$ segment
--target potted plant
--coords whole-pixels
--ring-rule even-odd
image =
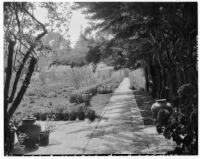
[[[76,112],[77,111],[73,110],[69,113],[69,119],[72,120],[76,120]]]
[[[94,121],[95,117],[96,117],[95,112],[94,110],[90,109],[88,109],[86,113],[88,118],[90,121]]]
[[[63,108],[59,106],[59,107],[56,108],[55,119],[57,121],[63,120],[64,118],[63,114],[64,110],[64,108]]]
[[[63,120],[66,121],[69,119],[69,115],[68,111],[64,111],[66,112],[63,112]]]
[[[84,120],[85,118],[85,114],[82,106],[78,107],[76,114],[76,116],[77,116],[79,120]]]
[[[82,99],[85,103],[86,105],[90,105],[90,101],[92,96],[92,94],[87,92],[86,93],[82,93]]]
[[[25,145],[21,145],[20,143],[16,143],[18,144],[14,145],[14,147],[11,153],[13,155],[24,155],[25,151]]]
[[[17,129],[17,135],[18,133],[19,142],[22,138],[23,139],[21,143],[24,145],[25,145],[25,147],[29,149],[33,149],[37,147],[39,144],[40,135],[41,127],[39,124],[35,123],[36,122],[36,118],[32,117],[27,117],[23,119],[22,122]]]
[[[55,131],[55,124],[51,122],[53,121],[48,121],[50,122],[46,123],[45,128],[45,130],[41,132],[40,133],[40,146],[48,146],[49,142],[49,138],[50,134],[51,133]]]
[[[166,99],[157,99],[155,103],[154,102],[151,108],[151,111],[153,115],[153,117],[156,121],[158,114],[158,112],[162,109],[167,109],[170,113],[172,111],[172,107],[170,103],[169,102],[168,104]]]
[[[30,139],[28,135],[24,133],[17,132],[18,136],[17,134],[18,141],[19,142],[15,144],[13,149],[11,153],[13,154],[11,155],[23,155],[25,153],[25,149],[28,145],[28,139]]]

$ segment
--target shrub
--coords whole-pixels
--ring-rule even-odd
[[[101,94],[107,94],[112,93],[112,87],[109,85],[101,85],[103,86],[99,86],[98,89],[98,93]]]
[[[85,87],[77,91],[72,92],[69,98],[69,102],[71,103],[75,103],[79,104],[84,102],[82,99],[82,94],[85,93],[91,93],[93,97],[95,94],[96,96],[97,90],[97,88],[102,85],[111,81],[110,79],[108,80],[106,80],[97,84],[87,87]]]
[[[70,103],[77,103],[78,104],[83,102],[81,94],[71,94],[69,100]]]
[[[191,89],[192,87],[190,84],[184,85],[179,88],[178,93],[183,100],[186,96],[192,100],[192,102],[190,103],[182,103],[179,105],[175,105],[175,106],[171,112],[172,113],[168,113],[171,111],[166,111],[159,115],[164,117],[164,113],[166,117],[164,120],[165,124],[163,124],[163,120],[159,119],[156,124],[156,126],[158,133],[162,133],[163,132],[164,137],[168,139],[172,139],[177,145],[176,149],[174,151],[168,152],[168,154],[197,155],[198,153],[198,109],[197,105],[194,104],[198,102],[193,98],[193,95],[197,93],[195,91]],[[168,115],[170,114],[170,118]]]
[[[75,67],[69,70],[69,75],[67,75],[71,78],[69,79],[73,86],[77,89],[78,89],[85,83],[86,85],[90,85],[96,83],[96,78],[94,77],[94,73],[92,73],[91,69],[87,67],[83,67],[75,68]]]
[[[33,115],[37,120],[41,120],[40,119],[41,116],[39,112],[34,112]]]
[[[40,118],[43,122],[44,121],[47,119],[47,113],[42,113],[40,114]]]

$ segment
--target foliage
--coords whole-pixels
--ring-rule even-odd
[[[46,35],[48,31],[52,27],[47,27],[47,24],[44,24],[37,19],[34,15],[35,10],[38,5],[43,5],[42,7],[48,9],[49,21],[50,26],[53,19],[54,24],[58,22],[59,24],[62,18],[57,12],[58,4],[54,3],[49,3],[46,5],[44,5],[48,3],[40,3],[18,2],[4,2],[4,39],[4,58],[5,62],[4,69],[5,78],[4,91],[4,118],[5,144],[5,155],[9,155],[11,148],[9,145],[11,141],[9,134],[9,129],[8,124],[11,118],[18,107],[28,87],[33,73],[36,69],[38,59],[38,55],[41,50],[49,50],[49,48],[44,46],[41,40]],[[66,9],[66,14],[70,13]],[[68,15],[63,17],[68,18]]]
[[[74,47],[75,48],[70,48],[68,44],[65,46],[65,48],[63,46],[63,50],[62,54],[57,55],[54,59],[50,65],[50,66],[55,65],[68,65],[72,67],[81,67],[89,63],[85,60],[86,53],[88,52],[88,42],[83,33],[81,33],[81,34],[78,41],[76,43]],[[68,46],[68,49],[66,49],[65,50],[66,46]],[[60,51],[62,51],[61,49]]]
[[[86,67],[81,67],[79,68],[75,67],[70,69],[68,73],[69,81],[75,88],[76,89],[78,89],[84,86],[88,86],[89,85],[94,84],[98,81],[97,80],[89,66],[84,66]]]
[[[96,28],[102,31],[109,30],[113,37],[108,43],[104,44],[104,49],[100,51],[101,57],[112,57],[111,63],[117,68],[121,68],[125,67],[133,69],[139,67],[143,67],[146,84],[145,85],[145,90],[150,93],[155,98],[165,98],[172,102],[173,105],[178,106],[178,110],[182,109],[183,112],[177,116],[182,119],[173,120],[168,124],[175,122],[176,126],[164,131],[164,135],[168,137],[173,134],[173,138],[181,148],[179,146],[177,153],[188,154],[196,154],[197,144],[197,131],[190,128],[193,125],[189,118],[190,114],[192,111],[192,104],[196,106],[197,104],[197,99],[188,96],[187,99],[178,96],[183,95],[182,90],[186,89],[183,86],[177,94],[177,89],[184,84],[189,83],[194,86],[194,91],[184,93],[187,95],[195,92],[197,98],[198,75],[197,70],[197,3],[187,3],[183,2],[175,3],[165,3],[160,2],[154,3],[132,3],[124,2],[114,3],[100,2],[94,3],[89,2],[85,3],[78,3],[79,7],[83,7],[86,8],[85,12],[91,14],[90,19],[96,20],[100,18],[101,22],[96,24]],[[158,132],[162,131],[162,127],[158,126]],[[162,112],[166,114],[168,112]],[[187,89],[190,90],[189,86]],[[184,117],[181,116],[182,113]]]
[[[90,121],[94,121],[96,117],[95,112],[95,111],[89,108],[88,108],[86,112],[86,118],[87,116]]]
[[[19,133],[18,138],[19,143],[22,145],[23,145],[25,140],[30,138],[29,137],[29,136],[24,133]]]
[[[55,131],[56,127],[55,123],[51,122],[53,121],[48,121],[45,125],[45,132],[47,133],[51,133]]]
[[[156,125],[158,133],[163,133],[164,137],[168,139],[172,139],[175,143],[176,142],[177,146],[175,150],[171,152],[167,152],[170,154],[177,154],[192,155],[196,155],[198,151],[198,114],[197,107],[194,102],[192,103],[184,103],[175,107],[174,108],[172,113],[171,114],[165,109],[160,110],[158,114]],[[193,86],[190,84],[185,84],[178,89],[180,90],[178,91],[183,90],[182,93],[181,98],[185,98],[184,94],[189,94],[189,97],[192,98],[188,91],[188,89],[191,93],[191,89],[189,89]]]
[[[115,66],[116,69],[126,67],[134,69],[140,66],[144,67],[146,83],[146,90],[149,91],[150,83],[151,80],[153,84],[151,93],[154,97],[161,98],[164,96],[172,100],[173,96],[177,95],[176,91],[177,87],[186,82],[194,82],[197,86],[197,52],[196,48],[197,40],[196,41],[197,33],[197,3],[131,3],[123,2],[125,3],[100,2],[94,3],[88,2],[86,3],[78,3],[79,7],[86,8],[85,12],[91,15],[89,18],[95,20],[101,20],[101,22],[97,23],[95,28],[98,28],[101,32],[106,30],[114,36],[105,43],[98,45],[102,48],[100,52],[101,57],[107,58],[112,56],[110,63]],[[171,88],[168,93],[165,88]]]
[[[87,87],[82,87],[84,88],[75,91],[71,93],[69,98],[69,102],[73,103],[77,103],[78,104],[83,103],[82,94],[85,93],[91,93],[93,97],[97,92],[97,88],[103,84],[107,83],[111,81],[111,79],[108,80],[106,80],[101,82]]]

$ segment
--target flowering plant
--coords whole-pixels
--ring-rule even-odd
[[[45,132],[50,133],[55,131],[55,127],[57,127],[54,125],[56,124],[51,121],[48,121],[45,126]]]
[[[22,133],[20,132],[18,136],[18,140],[20,144],[23,144],[25,140],[29,138],[29,137],[26,133]]]

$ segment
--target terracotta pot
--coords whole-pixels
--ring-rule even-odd
[[[26,140],[26,142],[25,146],[28,146],[28,148],[31,144],[34,147],[38,144],[40,140],[40,136],[41,126],[39,124],[35,124],[36,118],[30,117],[32,118],[27,118],[23,119],[22,123],[20,125],[17,130],[20,133],[24,133],[30,138]]]
[[[63,113],[55,113],[55,119],[56,121],[60,121],[64,119]]]
[[[95,111],[93,110],[88,110],[87,112],[87,116],[90,121],[94,121],[94,120],[96,116],[95,115]]]
[[[112,91],[112,87],[110,86],[108,86],[106,87],[107,93],[111,93]]]
[[[63,113],[63,120],[66,121],[69,119],[69,115],[68,112],[64,112],[66,113]]]
[[[99,87],[98,88],[98,93],[100,93],[101,94],[104,90],[105,89],[101,86]]]
[[[77,112],[73,111],[69,113],[69,119],[72,120],[76,120],[76,113]]]
[[[25,145],[22,145],[19,144],[15,145],[11,153],[13,155],[23,155],[25,152]]]
[[[167,124],[170,117],[170,112],[166,109],[162,109],[158,112],[157,121],[162,125],[166,125]]]
[[[170,113],[172,111],[172,107],[170,103],[167,103],[166,99],[157,99],[155,103],[152,105],[151,109],[152,115],[153,113],[153,118],[156,119],[157,119],[158,113],[161,109],[167,109]]]
[[[79,120],[84,120],[85,119],[85,115],[84,112],[79,110],[78,112],[77,110],[77,116]]]
[[[86,102],[90,101],[91,97],[91,94],[89,93],[83,93],[82,95],[82,99],[85,103]]]
[[[40,144],[38,145],[43,146],[48,146],[49,144],[49,135],[51,135],[47,132],[40,132]]]

